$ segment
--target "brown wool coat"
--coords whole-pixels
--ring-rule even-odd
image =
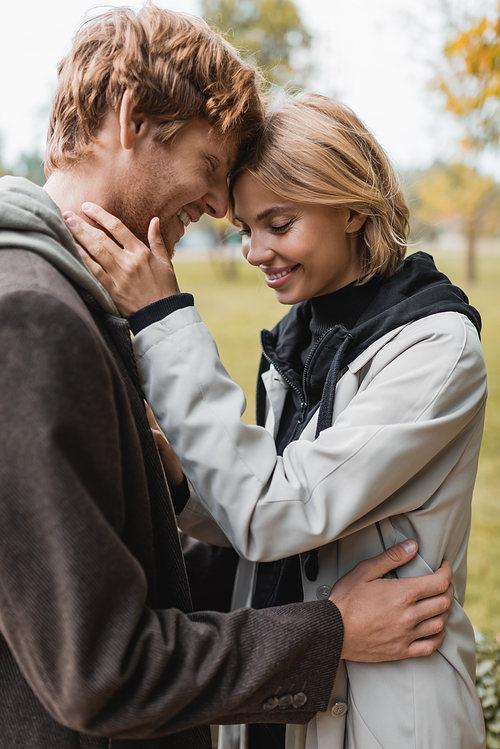
[[[191,612],[189,594],[173,511],[154,443],[147,424],[126,322],[90,308],[76,288],[45,259],[20,249],[0,252],[0,722],[1,749],[126,749],[209,749],[208,723],[274,722],[308,722],[316,711],[326,709],[340,654],[342,623],[337,609],[327,600],[260,611],[242,610],[229,614]],[[302,691],[309,697],[305,707],[264,712],[262,706],[267,697]]]

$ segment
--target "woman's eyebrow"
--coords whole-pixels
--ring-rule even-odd
[[[274,206],[267,209],[263,211],[257,215],[256,220],[259,221],[263,220],[273,213],[278,213],[289,212],[292,210],[290,206],[282,205],[277,205],[279,206]]]
[[[282,206],[278,205],[266,209],[257,215],[255,221],[261,221],[268,217],[274,213],[281,213],[285,212],[290,213],[293,209],[289,206],[284,205]],[[243,221],[237,215],[233,213],[233,218],[241,223]]]

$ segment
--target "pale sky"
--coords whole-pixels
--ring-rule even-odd
[[[433,73],[432,62],[438,60],[442,34],[440,30],[441,17],[431,0],[296,0],[306,24],[314,34],[314,60],[317,72],[309,88],[328,94],[334,94],[352,107],[374,133],[399,167],[426,166],[436,157],[451,157],[455,154],[458,131],[451,118],[439,112],[439,99],[427,91],[426,84]],[[43,147],[46,128],[48,104],[55,84],[57,63],[68,50],[72,36],[92,4],[89,0],[0,0],[2,37],[0,43],[0,124],[1,152],[6,165],[12,164],[21,152]],[[157,5],[194,14],[200,13],[198,0],[157,0]],[[490,155],[482,159],[482,169],[500,177],[500,160]],[[487,3],[491,0],[450,0],[458,8],[468,4]],[[111,0],[108,5],[126,4],[121,0]]]

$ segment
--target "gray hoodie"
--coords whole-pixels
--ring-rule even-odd
[[[45,190],[22,178],[6,176],[0,179],[0,249],[21,249],[31,251],[43,257],[74,284],[90,294],[95,301],[109,314],[119,316],[117,308],[106,290],[88,269],[80,257],[72,235],[66,226],[59,209]]]

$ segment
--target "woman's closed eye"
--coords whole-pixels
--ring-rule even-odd
[[[271,232],[275,234],[281,234],[286,232],[291,226],[294,221],[294,218],[287,220],[284,224],[275,225],[271,225],[268,227]],[[240,221],[240,228],[239,232],[238,232],[240,236],[251,236],[251,229],[246,225]]]
[[[292,224],[294,220],[293,218],[292,218],[285,223],[277,226],[269,226],[270,230],[274,233],[284,233]]]

